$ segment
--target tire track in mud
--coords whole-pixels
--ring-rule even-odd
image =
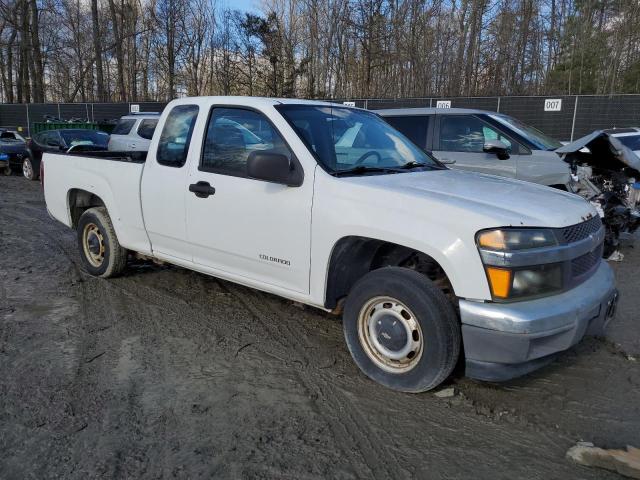
[[[59,240],[57,229],[46,229],[42,218],[47,219],[42,210],[25,204],[16,202],[11,205],[11,211],[6,207],[10,204],[5,203],[0,213],[3,226],[12,225],[11,235],[3,235],[3,242],[8,245],[7,258],[1,259],[6,272],[15,269],[29,273],[34,270],[27,283],[27,278],[18,280],[21,288],[15,292],[12,298],[3,300],[17,303],[16,314],[24,317],[27,313],[37,307],[37,315],[43,319],[50,319],[58,307],[58,295],[64,290],[66,285],[79,282],[80,274],[74,261],[59,261],[58,251],[67,260],[72,260],[64,246],[64,240]],[[48,390],[48,379],[37,386],[26,385],[32,396],[24,401],[35,414],[41,416],[38,432],[49,432],[57,440],[46,444],[41,458],[51,459],[65,442],[66,437],[71,435],[80,426],[76,417],[72,391],[67,389],[50,393],[48,400],[48,409],[39,412],[35,409],[38,396]],[[56,324],[44,324],[32,338],[41,339],[43,333],[50,335],[53,342],[60,334],[60,330],[66,328],[67,333],[64,337],[68,349],[74,351],[72,360],[68,355],[58,358],[50,357],[48,368],[58,375],[64,375],[65,365],[71,360],[76,366],[71,368],[78,372],[83,356],[77,352],[83,351],[82,342],[85,336],[75,331],[69,324],[70,313],[64,313],[56,320]],[[65,298],[66,312],[75,311],[76,301],[72,298]],[[48,282],[38,282],[35,291],[30,284],[42,278],[49,278]],[[42,465],[39,469],[39,475],[45,476],[48,470]],[[24,351],[27,358],[36,356],[30,351]],[[67,386],[75,382],[72,377]],[[47,350],[47,354],[52,356],[53,352]]]
[[[84,355],[85,360],[80,362],[76,380],[71,388],[79,405],[75,409],[83,414],[87,428],[84,441],[91,444],[96,452],[109,452],[97,455],[93,467],[117,478],[139,476],[148,471],[151,460],[157,454],[151,453],[153,446],[142,436],[145,429],[145,410],[140,400],[148,382],[140,377],[131,365],[127,368],[119,368],[122,363],[137,362],[140,348],[135,341],[139,324],[153,328],[147,335],[153,335],[154,315],[144,304],[112,281],[96,279],[85,274],[87,278],[82,283],[82,309],[81,320],[85,330]],[[151,353],[154,363],[167,366],[171,363],[158,357],[158,352],[163,353],[161,349]],[[168,368],[158,368],[151,382],[164,383],[162,375]],[[76,464],[82,464],[83,448],[77,448]],[[102,355],[98,360],[89,362],[85,359],[94,354]],[[164,431],[156,431],[158,438],[165,438]],[[110,435],[104,436],[99,433],[106,428]],[[86,473],[90,475],[90,467]]]
[[[115,323],[109,312],[117,311],[117,299],[110,295],[96,285],[90,276],[82,269],[74,242],[76,237],[68,234],[69,230],[50,221],[40,208],[34,207],[30,204],[19,204],[10,212],[3,211],[3,217],[24,231],[24,237],[33,240],[50,249],[45,248],[47,256],[45,262],[56,265],[61,264],[60,273],[51,284],[55,290],[62,291],[70,288],[72,297],[78,309],[74,332],[76,365],[73,379],[66,385],[65,394],[69,424],[55,435],[63,442],[51,442],[44,457],[51,458],[59,456],[61,450],[66,449],[74,461],[69,463],[73,474],[76,466],[83,463],[85,455],[82,448],[74,448],[78,436],[100,424],[100,418],[96,417],[96,412],[104,412],[105,408],[94,408],[98,405],[104,406],[104,399],[100,398],[99,379],[111,373],[105,366],[105,357],[101,357],[110,348],[106,345],[100,345],[99,333],[104,330],[104,321],[109,320],[109,327]],[[95,451],[100,449],[100,435],[84,435],[82,441],[92,444]],[[65,261],[59,263],[57,254],[61,254]],[[117,461],[113,464],[114,472],[119,468]],[[46,470],[42,470],[41,475],[47,475]]]
[[[271,338],[289,352],[295,352],[307,360],[302,364],[304,373],[315,376],[315,381],[311,381],[296,370],[298,379],[308,392],[312,392],[315,397],[313,404],[317,407],[319,415],[327,419],[335,436],[339,439],[344,454],[349,456],[353,454],[353,447],[357,445],[363,464],[374,478],[397,478],[408,475],[392,453],[384,448],[384,443],[374,431],[366,428],[367,421],[355,411],[348,398],[342,395],[322,371],[308,368],[309,362],[304,354],[311,345],[299,340],[306,338],[306,331],[303,336],[292,331],[289,317],[283,322],[281,305],[274,307],[273,300],[264,294],[231,284],[223,285],[252,315],[255,320],[261,323],[270,334]],[[276,321],[267,323],[263,318],[265,314],[270,318],[275,317]],[[297,322],[296,329],[304,328],[302,322]],[[344,414],[339,416],[335,413],[340,412]]]
[[[640,405],[637,400],[640,396],[640,365],[610,350],[604,340],[586,337],[583,342],[564,354],[550,366],[526,377],[503,384],[485,384],[466,379],[457,380],[457,385],[468,401],[481,415],[494,418],[505,416],[507,421],[515,421],[541,429],[546,428],[578,440],[592,441],[599,445],[617,447],[640,442]]]
[[[262,327],[260,338],[269,340],[281,348],[274,348],[269,343],[257,341],[260,352],[279,362],[284,363],[284,368],[294,370],[299,381],[314,399],[313,404],[318,408],[317,415],[328,422],[336,436],[345,455],[353,456],[353,446],[357,445],[362,451],[361,465],[366,466],[374,477],[398,478],[398,473],[403,470],[391,453],[375,446],[384,444],[375,433],[362,427],[367,423],[363,417],[354,412],[349,400],[338,391],[320,370],[309,367],[310,363],[308,354],[310,345],[299,340],[306,338],[306,332],[300,332],[304,327],[303,322],[297,322],[292,326],[288,315],[286,321],[282,317],[282,307],[287,308],[286,301],[272,298],[265,294],[215,279],[215,284],[221,289],[229,293],[251,317],[254,322],[248,328]],[[188,322],[194,322],[218,337],[221,332],[210,325],[211,317],[198,306],[194,306],[175,292],[171,294],[136,282],[134,294],[117,280],[106,282],[110,285],[106,290],[118,290],[125,295],[140,301],[152,303],[172,311],[176,316],[188,316]],[[288,357],[293,353],[297,358],[289,360],[279,355],[282,350],[286,351]],[[241,342],[235,340],[236,352]],[[271,322],[265,321],[264,317],[276,319]],[[195,283],[202,283],[205,279],[199,278]],[[307,374],[314,377],[311,381],[306,378]],[[200,277],[198,273],[186,273]],[[338,416],[336,411],[346,415]],[[272,302],[280,303],[275,307]]]

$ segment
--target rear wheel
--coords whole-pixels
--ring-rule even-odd
[[[109,216],[105,207],[94,207],[85,211],[79,219],[77,229],[78,240],[81,258],[86,269],[91,275],[107,278],[119,275],[126,268],[127,250],[119,244],[116,234]]]
[[[33,181],[37,180],[39,176],[39,172],[35,171],[33,167],[33,163],[29,157],[28,157],[23,160],[22,167],[23,176],[29,180],[33,180]]]
[[[403,268],[389,267],[370,272],[355,284],[345,303],[343,326],[346,342],[354,360],[364,373],[375,381],[395,390],[407,392],[422,392],[436,387],[450,375],[458,360],[461,340],[459,322],[451,304],[440,290],[425,276],[415,271]]]
[[[5,166],[7,167],[2,167],[1,171],[4,176],[9,176],[12,174],[12,170],[10,166],[10,165]]]

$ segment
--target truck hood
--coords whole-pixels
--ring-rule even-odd
[[[472,212],[479,216],[484,216],[486,221],[492,224],[486,226],[520,226],[561,227],[577,224],[597,215],[597,211],[589,203],[579,196],[556,189],[535,184],[491,175],[455,170],[428,171],[349,178],[353,182],[363,184],[381,191],[379,197],[384,205],[388,205],[396,198],[402,197],[407,208],[419,207],[419,199],[429,200],[427,208],[433,208],[434,204],[443,204]],[[386,196],[381,192],[394,193]]]

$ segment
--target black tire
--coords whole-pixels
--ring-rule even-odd
[[[23,176],[29,180],[34,181],[38,180],[39,176],[39,171],[35,170],[33,162],[30,157],[23,158],[22,168]]]
[[[346,299],[343,320],[343,329],[347,345],[355,362],[369,378],[393,390],[415,393],[426,391],[434,388],[447,379],[456,365],[460,353],[461,341],[460,325],[452,305],[442,292],[425,276],[415,271],[404,268],[388,267],[370,272],[356,283]],[[366,351],[372,352],[371,347],[364,346],[359,333],[359,319],[362,310],[366,320],[368,311],[367,306],[378,299],[386,297],[395,299],[409,309],[411,321],[419,325],[413,336],[424,338],[420,352],[412,361],[409,355],[402,361],[413,362],[413,366],[407,371],[389,371],[380,367]],[[389,308],[387,303],[382,302],[383,308]],[[400,309],[403,316],[407,311]],[[380,314],[385,315],[385,311],[381,309]]]
[[[1,168],[2,175],[7,176],[11,176],[12,174],[12,170],[9,164],[6,166]]]
[[[106,278],[114,277],[122,273],[126,266],[128,252],[119,243],[110,218],[105,207],[95,207],[87,210],[80,217],[77,227],[77,235],[80,254],[85,268],[90,275]],[[90,245],[95,246],[97,241],[99,248],[94,250],[99,250],[100,254],[92,255]]]

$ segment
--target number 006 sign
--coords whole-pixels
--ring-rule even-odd
[[[561,111],[562,107],[562,99],[545,99],[544,106],[544,111],[546,112]]]

